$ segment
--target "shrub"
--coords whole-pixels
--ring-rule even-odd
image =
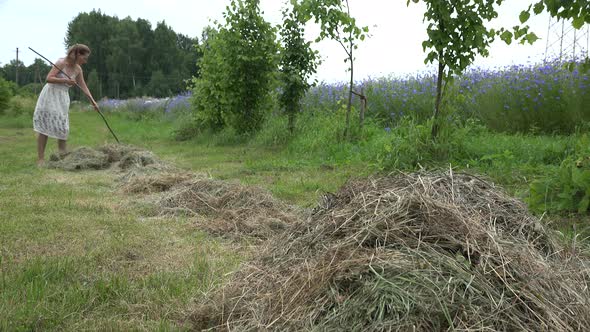
[[[9,101],[11,98],[13,94],[11,90],[11,88],[8,82],[2,78],[0,76],[0,115],[4,114],[5,113],[9,106]]]
[[[36,105],[36,98],[30,96],[26,97],[21,95],[17,95],[10,100],[9,105],[10,113],[15,116],[19,116],[23,115],[32,116]]]
[[[199,79],[193,79],[194,93],[193,103],[198,121],[211,129],[221,129],[228,124],[240,134],[253,133],[261,128],[270,99],[270,93],[276,68],[276,53],[277,49],[275,29],[263,19],[257,0],[233,0],[224,15],[226,22],[225,26],[219,26],[217,30],[209,29],[209,36],[202,46],[203,56],[199,64],[201,70]]]
[[[587,134],[580,136],[577,144],[575,153],[564,160],[557,171],[546,177],[533,182],[530,186],[530,194],[528,201],[531,210],[538,212],[575,212],[582,214],[588,212],[590,205],[590,147],[590,140]]]

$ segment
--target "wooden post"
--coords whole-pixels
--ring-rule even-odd
[[[361,128],[363,127],[364,123],[365,114],[367,106],[367,99],[365,95],[364,94],[364,88],[361,88],[361,92],[359,93],[358,93],[354,91],[352,93],[360,97],[360,104],[359,123]]]
[[[367,100],[365,95],[364,94],[364,88],[361,88],[360,99],[361,104],[360,107],[360,126],[362,130],[364,123],[366,108]]]
[[[16,48],[16,55],[15,72],[15,80],[17,87],[18,85],[18,66],[19,58],[18,60],[19,54],[19,48]]]

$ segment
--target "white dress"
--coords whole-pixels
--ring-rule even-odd
[[[47,83],[42,90],[38,98],[33,117],[34,131],[56,139],[67,140],[69,132],[69,110],[70,100],[68,91],[71,86],[64,84]],[[63,78],[67,76],[60,72],[57,77]],[[75,80],[77,73],[69,76]]]

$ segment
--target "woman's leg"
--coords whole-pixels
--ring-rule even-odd
[[[39,133],[37,139],[37,147],[38,157],[37,164],[41,166],[44,162],[44,155],[47,142],[48,138],[48,136]]]
[[[66,154],[66,140],[59,140],[58,138],[58,146],[59,152],[61,155]]]

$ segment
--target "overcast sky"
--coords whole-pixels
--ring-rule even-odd
[[[65,53],[64,40],[68,23],[81,12],[89,12],[95,9],[110,16],[140,18],[150,21],[153,30],[158,22],[165,21],[175,32],[200,38],[202,30],[214,20],[220,20],[229,0],[99,0],[74,1],[62,0],[0,0],[0,67],[16,58],[16,49],[19,48],[19,59],[29,66],[36,56],[29,50],[29,46],[53,61]],[[360,44],[356,52],[355,69],[355,78],[359,80],[370,77],[397,76],[417,73],[426,69],[421,43],[426,38],[425,26],[422,22],[424,7],[420,4],[406,5],[406,0],[349,0],[352,14],[360,25],[369,25],[371,37]],[[529,22],[533,30],[541,39],[532,46],[513,45],[507,46],[500,41],[495,42],[491,49],[489,59],[478,58],[474,65],[491,68],[514,64],[542,61],[546,46],[549,18],[546,14],[531,18]],[[323,57],[323,63],[318,71],[317,79],[329,82],[346,81],[347,76],[344,51],[338,43],[328,40],[314,46]],[[491,25],[512,27],[518,23],[518,14],[533,0],[514,0],[504,2],[499,11],[499,19]],[[261,0],[261,7],[267,20],[274,24],[279,24],[281,20],[281,10],[286,0]],[[311,26],[307,28],[309,37],[317,33],[317,27]]]

